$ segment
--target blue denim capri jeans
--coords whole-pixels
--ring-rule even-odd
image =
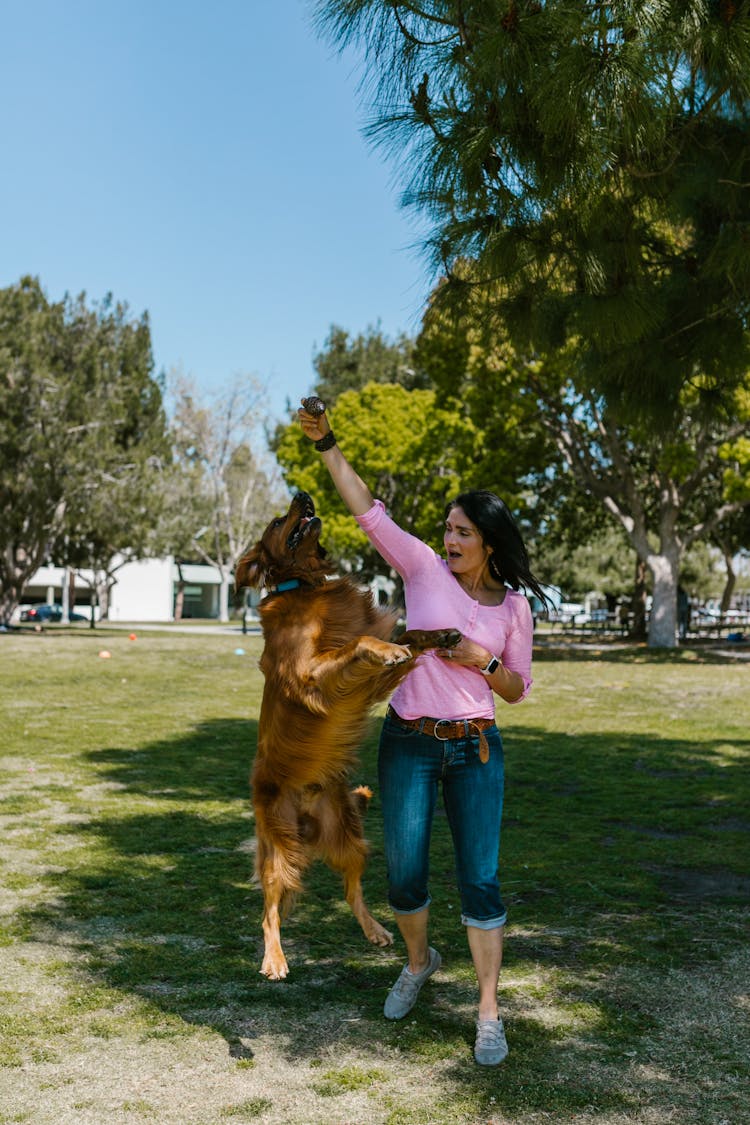
[[[439,787],[442,782],[443,801],[453,841],[463,924],[487,930],[501,927],[506,922],[506,910],[500,898],[498,863],[504,787],[504,760],[501,734],[494,724],[484,732],[491,752],[486,763],[479,761],[479,737],[465,737],[445,741],[404,726],[387,716],[381,730],[378,770],[383,815],[389,903],[395,913],[416,913],[427,907],[431,901],[428,887],[430,840]]]

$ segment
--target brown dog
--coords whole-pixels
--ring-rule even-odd
[[[280,943],[280,925],[302,885],[302,874],[313,859],[320,858],[342,873],[346,900],[371,943],[388,946],[393,938],[367,911],[360,884],[368,853],[362,830],[362,814],[372,793],[364,787],[349,791],[347,780],[355,749],[364,733],[370,706],[387,697],[413,666],[417,654],[431,647],[452,647],[462,636],[457,630],[410,631],[397,644],[389,642],[396,615],[376,608],[371,594],[347,578],[328,578],[333,569],[319,543],[321,522],[307,493],[297,494],[286,515],[271,522],[256,545],[239,561],[235,586],[264,587],[268,591],[259,608],[265,643],[260,663],[265,679],[252,784],[257,846],[256,873],[264,894],[263,928],[265,951],[261,972],[272,980],[285,979],[289,968]]]

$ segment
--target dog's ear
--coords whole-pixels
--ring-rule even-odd
[[[244,587],[257,588],[261,583],[264,568],[262,562],[262,548],[258,543],[240,559],[235,569],[235,592]]]

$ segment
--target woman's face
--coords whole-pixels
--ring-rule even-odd
[[[452,507],[445,522],[444,545],[448,565],[453,575],[475,575],[482,571],[491,552],[484,544],[481,533],[460,507]]]

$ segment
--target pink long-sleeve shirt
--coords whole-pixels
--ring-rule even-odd
[[[401,529],[387,514],[381,501],[377,500],[367,512],[357,517],[357,521],[380,554],[404,579],[408,629],[457,628],[467,637],[501,658],[505,667],[523,677],[524,690],[517,703],[527,695],[531,686],[531,661],[534,621],[525,595],[508,589],[501,605],[487,606],[470,597],[452,574],[446,562],[422,541]],[[452,720],[495,716],[495,698],[487,680],[478,670],[450,664],[429,650],[418,658],[414,668],[394,692],[391,702],[397,713],[406,720],[425,716]]]

